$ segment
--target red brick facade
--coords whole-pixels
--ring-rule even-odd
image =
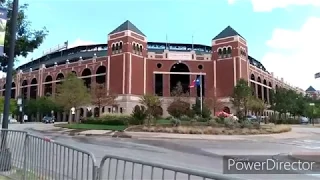
[[[222,99],[226,99],[230,96],[237,81],[241,78],[246,79],[253,88],[257,96],[269,103],[269,89],[280,87],[293,88],[283,81],[276,78],[271,74],[249,63],[248,56],[248,47],[245,39],[238,35],[212,40],[212,52],[200,54],[193,50],[184,52],[171,50],[165,50],[161,53],[149,52],[146,37],[130,30],[123,31],[108,35],[108,50],[104,56],[83,60],[79,57],[79,61],[57,65],[53,67],[45,68],[45,61],[38,70],[27,72],[20,72],[15,76],[12,91],[12,97],[16,97],[23,94],[29,99],[33,91],[33,96],[42,96],[49,92],[54,95],[56,84],[60,82],[59,77],[65,77],[67,73],[74,72],[78,76],[91,82],[91,84],[96,82],[98,77],[104,77],[104,82],[107,88],[105,92],[110,91],[119,95],[118,101],[124,112],[130,113],[133,106],[138,103],[138,96],[148,93],[155,94],[155,74],[163,74],[163,97],[170,97],[170,80],[171,68],[176,64],[183,63],[189,68],[190,82],[195,79],[198,74],[203,73],[205,83],[204,87],[206,96],[216,96]],[[196,89],[190,89],[190,96],[196,97]],[[1,78],[0,83],[1,91],[3,91],[5,80]],[[100,67],[100,72],[96,72]]]

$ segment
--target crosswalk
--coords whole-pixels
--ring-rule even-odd
[[[317,150],[320,149],[320,140],[293,140],[295,141],[288,142],[285,144],[293,145],[297,146],[301,148],[313,150]]]

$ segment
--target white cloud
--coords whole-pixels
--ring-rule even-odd
[[[290,6],[304,6],[308,5],[315,6],[320,6],[320,0],[250,0],[252,4],[254,12],[269,12],[273,10],[273,9],[282,8],[287,8]],[[237,1],[242,1],[240,0],[227,0],[229,4],[233,4]],[[242,0],[244,1],[246,0]]]
[[[76,47],[77,46],[87,45],[98,44],[96,42],[85,40],[83,40],[79,38],[74,41],[75,42],[69,43],[68,48]]]
[[[320,71],[320,60],[318,56],[319,49],[318,44],[320,41],[320,18],[314,17],[309,17],[299,30],[277,29],[274,30],[271,39],[265,43],[270,47],[270,51],[265,54],[261,60],[268,70],[274,72],[276,76],[282,77],[290,83],[290,84],[298,86],[304,89],[311,85],[320,90],[320,79],[316,80],[314,78],[314,74]]]

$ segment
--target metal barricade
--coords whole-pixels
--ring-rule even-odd
[[[22,180],[96,180],[97,174],[97,170],[96,161],[93,155],[89,152],[81,150],[77,148],[53,141],[49,139],[31,135],[23,131],[6,130],[2,129],[1,132],[0,161],[0,178],[5,177],[9,179]]]
[[[2,129],[0,132],[0,137],[1,135],[0,142],[1,140],[0,149],[0,177],[7,177],[13,179],[21,179],[23,178],[24,170],[25,148],[26,138],[27,133],[23,131],[11,130]]]
[[[173,166],[155,163],[134,159],[130,158],[126,158],[118,156],[111,156],[109,155],[102,158],[98,172],[98,180],[168,180],[166,179],[175,180],[236,180],[243,180],[243,179],[211,173],[190,169]]]
[[[108,155],[103,157],[98,168],[95,158],[92,153],[45,138],[31,135],[24,131],[7,130],[3,129],[0,135],[0,179],[6,178],[17,180],[121,180],[127,180],[160,179],[164,180],[168,179],[173,180],[194,180],[199,179],[204,180],[208,179],[213,180],[241,180],[237,178],[190,169],[145,161],[124,157]]]
[[[95,180],[97,167],[96,166],[96,161],[93,155],[89,152],[84,151],[77,148],[66,145],[61,143],[55,142],[49,139],[39,137],[31,135],[27,135],[26,155],[25,168],[27,170],[25,179],[29,180],[30,179],[41,178],[39,179],[70,180]]]

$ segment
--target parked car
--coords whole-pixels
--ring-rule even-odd
[[[258,121],[258,120],[257,116],[253,115],[247,115],[246,118],[246,120],[253,121]]]
[[[48,123],[54,123],[54,121],[55,121],[53,117],[45,116],[44,116],[42,120],[42,122],[47,124]]]
[[[9,123],[17,123],[17,120],[13,118],[9,117]]]
[[[300,117],[300,123],[303,124],[308,124],[309,122],[309,118],[305,117]]]

